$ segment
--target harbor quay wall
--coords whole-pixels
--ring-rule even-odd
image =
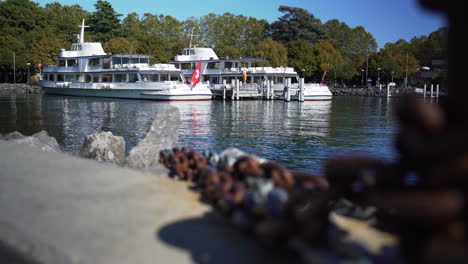
[[[15,83],[17,84],[9,83],[0,83],[0,94],[26,94],[39,93],[43,93],[43,90],[41,86],[30,84],[32,85],[25,83]]]
[[[14,84],[10,83],[0,83],[0,94],[41,94],[44,92],[42,88],[36,84],[18,83]],[[335,88],[329,87],[330,90],[334,96],[386,96],[386,87],[381,90],[377,88]],[[415,89],[411,88],[392,88],[391,91],[392,94],[413,94]]]
[[[365,96],[369,97],[386,96],[387,94],[387,88],[383,87],[381,91],[379,88],[333,88],[329,88],[334,97],[335,96]],[[413,88],[391,88],[391,94],[394,95],[396,94],[401,95],[406,95],[413,94],[415,93]]]
[[[285,259],[270,252],[250,238],[228,225],[223,217],[213,212],[210,206],[200,202],[199,194],[189,189],[186,184],[170,179],[165,168],[161,166],[158,173],[149,173],[110,165],[61,153],[47,152],[33,147],[0,140],[0,209],[0,263],[46,263],[50,264],[103,263],[286,263]]]

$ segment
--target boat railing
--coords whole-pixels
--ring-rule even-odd
[[[240,68],[224,68],[223,72],[240,72],[255,73],[267,73],[265,74],[272,73],[282,73],[293,74],[297,74],[292,67],[251,67],[247,68],[244,67]]]
[[[44,67],[43,72],[47,73],[48,72],[52,72],[69,73],[73,73],[78,71],[78,67],[76,66],[65,67],[63,66],[47,66],[49,67]]]
[[[256,83],[245,83],[247,84],[243,84],[242,87],[241,85],[242,89],[247,90],[256,90],[260,88],[258,84]]]
[[[305,87],[307,88],[308,87],[316,87],[325,86],[318,83],[305,83]]]
[[[55,86],[58,87],[62,88],[66,88],[70,86],[70,82],[67,82],[59,81],[55,83]]]

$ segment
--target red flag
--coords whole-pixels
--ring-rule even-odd
[[[192,88],[193,88],[200,82],[201,78],[201,68],[202,60],[200,60],[197,65],[194,71],[191,76],[190,80],[192,84]]]

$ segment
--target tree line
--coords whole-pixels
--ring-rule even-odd
[[[446,28],[441,28],[427,36],[414,37],[411,41],[400,40],[394,43],[387,43],[384,48],[378,50],[375,38],[361,26],[351,27],[337,19],[330,20],[324,23],[307,10],[294,7],[280,6],[279,11],[283,14],[276,21],[269,23],[265,20],[228,13],[220,14],[211,13],[200,17],[191,17],[183,21],[168,15],[146,13],[142,15],[133,12],[125,16],[116,12],[108,1],[96,0],[94,12],[88,12],[78,5],[63,5],[58,2],[47,4],[43,7],[33,1],[25,0],[5,0],[0,3],[0,81],[12,82],[13,62],[13,52],[15,54],[17,81],[25,81],[28,63],[32,64],[30,71],[36,70],[40,62],[44,65],[53,65],[62,48],[68,49],[72,43],[77,41],[78,26],[84,17],[88,26],[85,36],[86,41],[102,42],[106,52],[119,53],[142,53],[154,55],[153,62],[168,62],[189,45],[191,35],[194,35],[193,43],[199,46],[212,47],[220,57],[257,57],[269,60],[264,65],[293,67],[308,81],[318,82],[326,71],[329,85],[362,85],[365,70],[368,77],[376,80],[378,75],[383,82],[391,81],[402,82],[407,73],[410,77],[421,67],[430,64],[432,60],[443,58],[447,33]],[[445,72],[441,71],[432,78],[444,78]]]

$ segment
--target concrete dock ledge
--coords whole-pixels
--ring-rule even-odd
[[[24,145],[16,145],[0,140],[0,263],[200,263],[280,263],[288,261],[296,262],[291,256],[271,252],[261,247],[247,235],[240,232],[227,223],[226,219],[213,212],[211,207],[199,201],[199,194],[190,190],[185,183],[169,179],[161,167],[159,175],[147,174],[129,169],[124,169],[59,153],[44,152]]]

